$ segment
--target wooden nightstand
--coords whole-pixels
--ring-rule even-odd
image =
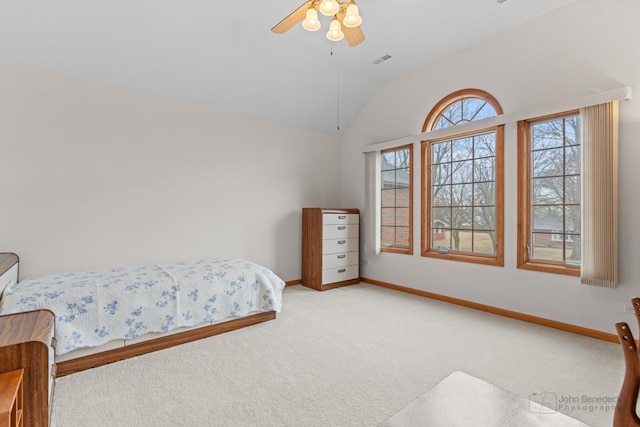
[[[0,374],[0,427],[23,427],[23,378],[24,370],[20,369]]]
[[[32,311],[0,316],[0,372],[6,372],[23,369],[24,409],[22,416],[24,425],[30,427],[44,427],[49,426],[55,376],[54,349],[55,345],[54,330],[54,314],[47,310]]]

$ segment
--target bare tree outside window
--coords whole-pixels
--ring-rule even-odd
[[[495,149],[495,132],[487,133],[431,144],[432,154],[432,231],[431,249],[439,250],[451,250],[495,255],[497,244],[496,240]]]
[[[502,168],[504,131],[502,126],[484,128],[474,133],[450,133],[451,137],[422,142],[424,172],[422,254],[425,256],[492,265],[503,266],[503,173]],[[455,92],[444,98],[433,108],[426,120],[422,131],[438,130],[492,117],[502,113],[500,106],[490,94],[477,89],[466,89]]]
[[[581,230],[580,125],[580,115],[572,115],[539,122],[535,122],[530,125],[531,151],[531,201],[531,218],[530,255],[531,259],[558,262],[580,263],[581,257],[580,234]]]

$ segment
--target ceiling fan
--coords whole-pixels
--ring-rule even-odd
[[[277,34],[282,34],[286,32],[301,21],[304,29],[308,31],[317,31],[321,26],[317,12],[327,16],[333,16],[329,29],[326,35],[329,40],[338,41],[345,38],[349,46],[353,47],[363,42],[365,37],[360,27],[362,20],[359,14],[357,4],[352,0],[348,3],[337,0],[308,0],[271,29],[271,31]]]

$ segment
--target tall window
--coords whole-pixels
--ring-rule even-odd
[[[492,96],[485,92],[473,89],[468,89],[451,94],[436,105],[425,121],[423,132],[452,127],[451,131],[447,137],[422,142],[423,181],[422,238],[422,256],[503,266],[503,126],[492,127],[469,133],[458,133],[454,130],[456,125],[492,117],[502,113],[500,106]]]
[[[381,251],[412,254],[412,176],[411,172],[412,152],[412,145],[381,151]]]
[[[565,113],[522,121],[518,123],[519,155],[519,182],[518,267],[528,269],[579,276],[581,259],[581,173],[580,118],[578,110]]]

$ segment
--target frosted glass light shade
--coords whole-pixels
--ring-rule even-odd
[[[320,29],[321,25],[320,21],[318,19],[317,11],[310,7],[307,11],[306,16],[302,23],[304,29],[311,32],[316,31]]]
[[[340,22],[338,20],[335,16],[330,25],[329,31],[327,32],[326,36],[329,40],[334,41],[339,41],[343,39],[344,38],[344,34],[341,28]]]
[[[338,1],[336,0],[323,0],[320,4],[319,9],[322,14],[326,16],[331,16],[336,14],[340,10],[340,6]]]
[[[362,19],[359,13],[358,7],[353,0],[351,1],[346,10],[346,14],[342,24],[346,27],[353,28],[358,27],[362,23]]]

